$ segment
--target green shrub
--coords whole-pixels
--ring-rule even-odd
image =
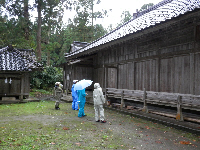
[[[30,78],[31,86],[32,90],[34,88],[48,90],[52,89],[55,85],[55,82],[61,82],[62,84],[63,80],[63,73],[61,68],[58,68],[50,66],[48,67],[47,67],[42,71],[37,71],[31,74],[31,80]]]

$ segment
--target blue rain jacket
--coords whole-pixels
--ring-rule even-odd
[[[72,93],[72,101],[73,99],[72,104],[72,109],[74,110],[78,110],[78,95],[77,91],[74,90],[74,88],[75,84],[73,84],[71,89]]]
[[[85,116],[84,110],[85,102],[86,102],[85,95],[86,97],[85,89],[81,90],[78,90],[78,95],[79,109],[78,117],[81,117]]]

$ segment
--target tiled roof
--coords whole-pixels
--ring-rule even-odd
[[[76,51],[81,48],[85,47],[88,43],[87,42],[83,42],[75,41],[71,44],[70,48],[70,52],[72,52]]]
[[[187,12],[192,11],[197,8],[200,8],[200,0],[163,0],[163,1],[153,6],[147,10],[144,11],[137,14],[137,17],[131,20],[115,30],[92,42],[90,43],[86,46],[76,51],[70,53],[66,53],[65,57],[67,58],[83,52],[88,50],[99,46],[123,37],[129,34],[136,33],[136,32],[155,25],[178,16]]]
[[[37,63],[35,53],[31,50],[16,50],[18,49],[9,50],[8,47],[3,47],[5,48],[0,49],[0,71],[31,71],[33,69],[37,68]]]

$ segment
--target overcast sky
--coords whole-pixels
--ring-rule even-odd
[[[101,24],[106,28],[111,24],[113,24],[113,28],[115,28],[116,27],[119,22],[120,24],[121,19],[120,17],[123,11],[128,11],[132,14],[136,12],[136,8],[137,9],[139,10],[144,4],[153,3],[154,5],[162,1],[163,0],[101,0],[101,3],[94,6],[94,11],[101,11],[102,9],[107,10],[112,9],[112,12],[109,12],[108,17],[103,19],[98,19],[93,23],[96,24]],[[68,19],[66,18],[74,18],[74,13],[72,12],[67,12],[66,11],[65,16],[63,21],[67,22]]]
[[[163,0],[101,0],[101,3],[99,4],[94,5],[94,11],[108,10],[113,9],[111,10],[113,11],[109,12],[108,17],[101,19],[96,19],[98,20],[94,21],[94,24],[102,24],[106,29],[111,23],[114,29],[121,20],[121,18],[120,18],[123,11],[128,11],[132,14],[136,12],[136,8],[137,9],[139,10],[144,4],[153,3],[154,5],[162,1]],[[69,18],[73,19],[75,14],[75,11],[71,11],[67,10],[69,11],[65,11],[65,14],[63,18],[63,22],[67,23],[68,19]],[[32,21],[34,20],[34,17],[37,17],[37,12],[35,11],[31,14],[33,14]],[[31,0],[29,1],[34,1],[32,0]]]

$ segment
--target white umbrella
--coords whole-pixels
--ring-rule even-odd
[[[89,80],[84,80],[86,79],[82,80],[81,80],[75,84],[74,89],[75,90],[82,90],[87,87],[91,85],[93,81]]]

